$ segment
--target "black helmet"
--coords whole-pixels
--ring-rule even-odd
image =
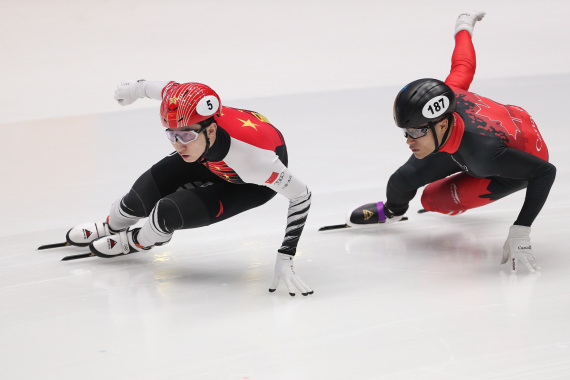
[[[395,100],[393,112],[396,125],[401,128],[415,128],[427,123],[440,119],[444,115],[453,113],[456,108],[456,101],[454,92],[450,87],[440,80],[428,78],[424,78],[412,82],[405,86],[398,94]]]

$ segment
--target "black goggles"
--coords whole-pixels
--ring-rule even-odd
[[[437,120],[428,122],[427,126],[423,127],[413,128],[403,128],[403,132],[405,137],[409,137],[413,139],[417,139],[426,136],[429,129],[433,128],[436,125],[441,121],[445,119],[445,117]]]
[[[417,139],[426,136],[428,131],[430,127],[428,125],[427,127],[419,128],[404,128],[403,130],[405,138],[409,137],[412,139]]]

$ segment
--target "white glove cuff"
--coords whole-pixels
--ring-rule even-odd
[[[277,259],[283,261],[291,261],[293,258],[293,256],[291,255],[279,252],[277,254]]]
[[[162,91],[165,86],[171,82],[167,81],[146,81],[138,83],[144,90],[144,96],[156,100],[162,100]]]
[[[509,230],[509,237],[520,238],[529,237],[530,235],[531,227],[518,225],[512,225]]]

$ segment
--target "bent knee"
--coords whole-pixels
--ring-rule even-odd
[[[156,225],[163,231],[168,233],[172,233],[176,230],[183,229],[202,227],[210,224],[207,210],[203,202],[196,196],[191,197],[187,193],[183,199],[179,199],[175,193],[160,200],[156,205],[152,216]]]

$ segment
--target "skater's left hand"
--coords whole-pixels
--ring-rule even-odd
[[[512,272],[517,272],[522,268],[531,273],[533,273],[540,269],[534,257],[531,246],[530,237],[530,227],[517,225],[512,225],[510,228],[508,237],[503,248],[503,255],[501,264],[505,264],[510,260],[511,268]]]
[[[277,257],[275,267],[275,274],[273,283],[269,289],[269,292],[274,292],[276,289],[281,279],[283,279],[288,289],[288,291],[291,296],[295,296],[295,287],[300,291],[303,296],[306,296],[314,293],[312,289],[304,283],[302,279],[295,272],[293,265],[293,256],[282,253],[277,253]]]

